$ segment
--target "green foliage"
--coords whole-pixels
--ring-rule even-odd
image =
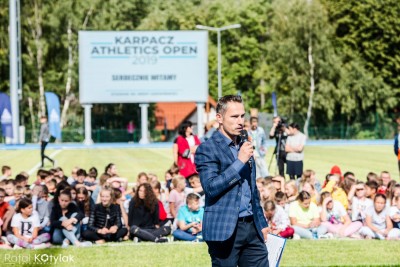
[[[271,93],[277,91],[279,113],[301,123],[305,120],[310,94],[310,66],[308,60],[308,49],[311,44],[315,70],[315,90],[310,129],[315,133],[321,132],[317,127],[326,127],[335,122],[345,125],[360,123],[374,124],[382,121],[398,103],[400,79],[400,53],[398,48],[400,40],[400,2],[396,0],[382,1],[378,0],[360,1],[330,0],[158,0],[107,1],[93,0],[88,1],[60,0],[52,1],[33,0],[21,2],[22,45],[24,98],[21,103],[22,107],[28,107],[28,97],[33,98],[33,114],[36,120],[39,109],[39,91],[37,54],[39,45],[43,52],[42,63],[43,79],[45,91],[54,91],[59,95],[62,105],[67,97],[71,99],[66,126],[70,128],[81,126],[83,122],[82,109],[79,104],[78,49],[78,30],[194,30],[197,24],[218,27],[239,23],[242,27],[221,32],[222,70],[222,84],[223,94],[241,93],[245,100],[246,108],[254,107],[265,112],[272,112]],[[0,91],[7,92],[9,84],[8,41],[8,1],[0,0]],[[124,114],[130,114],[139,126],[137,105],[113,105],[106,110],[114,116],[110,121],[104,124],[99,113],[94,112],[94,128],[109,127],[120,129],[125,127]],[[217,99],[217,32],[209,32],[209,83],[210,95]],[[69,47],[72,55],[71,89],[67,93]],[[28,108],[21,108],[22,122],[29,128],[31,115]],[[68,28],[73,32],[68,40]],[[35,41],[35,34],[40,33],[39,38]]]

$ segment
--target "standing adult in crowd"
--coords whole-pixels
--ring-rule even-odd
[[[41,123],[39,139],[41,146],[41,165],[42,169],[44,166],[44,160],[45,158],[52,162],[52,163],[54,167],[54,160],[49,157],[46,155],[45,154],[45,150],[47,145],[50,140],[50,135],[48,123],[47,118],[46,116],[42,116],[40,119],[40,123]]]
[[[276,142],[276,145],[274,151],[274,155],[276,155],[277,166],[279,171],[279,175],[283,177],[284,177],[285,173],[284,172],[284,165],[286,162],[286,155],[285,146],[289,131],[285,123],[281,118],[281,117],[278,116],[273,118],[273,125],[271,129],[269,134],[269,138],[271,139],[275,138]]]
[[[200,142],[199,138],[193,134],[193,129],[191,121],[184,121],[179,129],[179,134],[174,143],[173,148],[173,153],[174,161],[177,165],[179,169],[180,174],[187,179],[192,175],[197,173],[194,163],[194,155],[198,146]]]
[[[251,135],[254,148],[254,157],[257,168],[256,169],[256,177],[264,177],[268,176],[268,171],[265,160],[265,155],[267,151],[266,136],[265,132],[263,128],[258,126],[258,118],[256,117],[251,117],[250,120],[250,135]]]
[[[296,123],[291,123],[289,126],[289,130],[290,134],[288,138],[286,143],[285,150],[287,154],[286,156],[287,164],[287,173],[290,177],[290,179],[301,178],[303,171],[304,148],[306,141],[306,136],[300,132],[300,126]]]
[[[196,152],[195,161],[205,195],[205,210],[203,222],[203,238],[207,243],[213,266],[269,266],[268,257],[268,252],[264,243],[269,229],[260,204],[260,200],[256,185],[256,173],[253,155],[253,143],[240,139],[240,134],[244,126],[245,110],[241,96],[228,95],[219,99],[216,110],[216,117],[220,126],[218,131],[208,141],[201,144]]]

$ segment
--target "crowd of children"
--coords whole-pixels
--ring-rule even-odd
[[[179,170],[175,164],[165,173],[165,181],[160,181],[156,175],[149,173],[139,173],[135,184],[129,187],[128,179],[119,177],[115,164],[109,163],[101,175],[94,167],[87,171],[78,167],[73,168],[70,178],[65,176],[62,169],[38,170],[36,182],[28,184],[29,176],[23,172],[12,178],[11,168],[3,166],[2,171],[3,175],[0,181],[0,248],[45,248],[53,245],[85,247],[112,241],[117,242],[128,240],[162,243],[173,240],[194,241],[202,241],[202,222],[204,211],[204,193],[198,176],[194,175],[186,179],[179,174]],[[272,233],[287,238],[304,238],[309,239],[332,238],[400,239],[400,184],[391,179],[389,172],[383,172],[379,175],[370,172],[365,183],[357,180],[352,172],[347,172],[342,176],[339,166],[334,166],[321,185],[313,170],[306,170],[300,179],[286,181],[284,177],[261,177],[256,180],[265,215]]]
[[[384,171],[379,175],[372,173],[368,174],[365,183],[356,179],[352,172],[346,172],[343,176],[338,166],[333,166],[322,185],[315,177],[315,172],[311,170],[306,170],[300,179],[285,182],[285,178],[278,176],[274,177],[258,178],[257,183],[265,214],[273,233],[286,238],[303,239],[341,238],[370,239],[389,239],[400,240],[400,231],[399,227],[400,217],[400,184],[391,178],[388,172]]]
[[[61,167],[48,170],[38,169],[37,178],[32,184],[28,184],[29,176],[25,173],[20,173],[13,180],[10,167],[3,166],[3,175],[0,181],[0,248],[45,248],[53,245],[86,247],[111,241],[116,242],[132,239],[136,242],[147,241],[159,243],[168,242],[172,240],[202,241],[202,223],[204,195],[198,175],[186,179],[179,174],[179,169],[174,164],[166,173],[165,181],[160,182],[156,175],[142,172],[138,174],[136,182],[129,188],[128,179],[118,176],[116,165],[111,163],[105,167],[104,173],[98,175],[97,169],[93,167],[88,171],[78,167],[73,168],[70,178],[65,176]]]

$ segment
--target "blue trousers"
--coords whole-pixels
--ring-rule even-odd
[[[181,229],[177,229],[173,232],[173,236],[178,240],[188,241],[192,241],[196,240],[196,235],[192,235],[191,233],[185,231],[179,230]]]
[[[230,267],[237,267],[235,266],[244,267],[262,267],[269,266],[268,257],[268,252],[264,241],[258,234],[254,221],[249,222],[238,222],[235,230],[232,236],[227,241],[206,241],[209,249],[209,253],[211,257],[213,267],[219,266]]]

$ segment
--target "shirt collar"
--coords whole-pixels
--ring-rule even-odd
[[[237,144],[229,138],[223,134],[221,132],[221,134],[223,137],[223,139],[227,146],[232,146],[239,145],[240,143],[240,136],[235,137],[237,138],[236,142],[237,140]]]

